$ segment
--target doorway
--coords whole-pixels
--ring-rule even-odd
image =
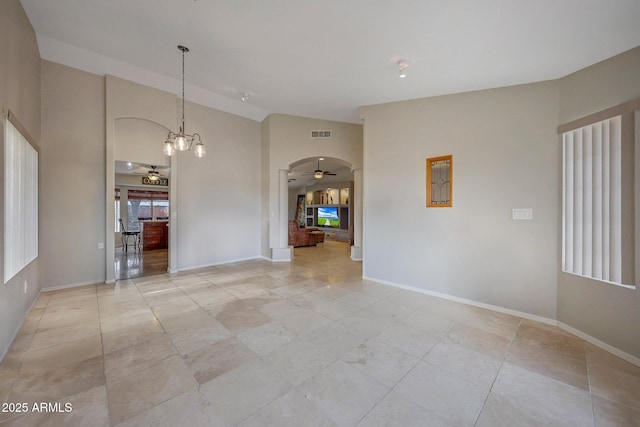
[[[343,247],[345,256],[350,256],[353,243],[354,215],[353,197],[354,191],[354,174],[350,163],[340,159],[320,156],[300,160],[291,164],[288,175],[289,194],[288,211],[288,220],[297,222],[298,227],[316,229],[324,234],[324,241],[336,242],[329,247],[334,248]],[[294,254],[301,252],[305,248],[295,248]],[[320,245],[319,249],[323,249],[325,245]]]
[[[166,273],[168,269],[169,249],[168,229],[170,214],[169,180],[170,176],[170,167],[144,164],[134,162],[116,161],[115,165],[114,232],[114,268],[116,281]]]

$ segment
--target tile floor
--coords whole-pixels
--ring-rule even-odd
[[[168,249],[146,250],[138,250],[130,249],[126,252],[120,247],[116,249],[114,257],[115,277],[118,280],[128,279],[146,276],[162,274],[167,272],[168,262]]]
[[[308,426],[640,426],[640,369],[555,327],[362,280],[360,263],[349,261],[346,245],[329,241],[322,247],[298,248],[293,264],[252,261],[124,281],[111,285],[95,285],[41,294],[0,368],[0,401],[15,403],[58,402],[71,404],[71,413],[0,413],[1,426]]]

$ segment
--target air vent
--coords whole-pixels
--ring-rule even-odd
[[[311,133],[311,138],[331,138],[331,130],[312,130]]]

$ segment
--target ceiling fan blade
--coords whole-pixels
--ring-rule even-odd
[[[324,172],[323,175],[328,175],[335,176],[338,174],[329,172]]]

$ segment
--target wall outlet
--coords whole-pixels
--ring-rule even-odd
[[[533,210],[530,208],[515,208],[513,209],[512,210],[512,219],[515,220],[533,220]]]
[[[26,295],[28,287],[28,282],[26,279],[24,282],[24,292]]]
[[[98,242],[97,247],[99,249],[104,249],[104,242]]]

